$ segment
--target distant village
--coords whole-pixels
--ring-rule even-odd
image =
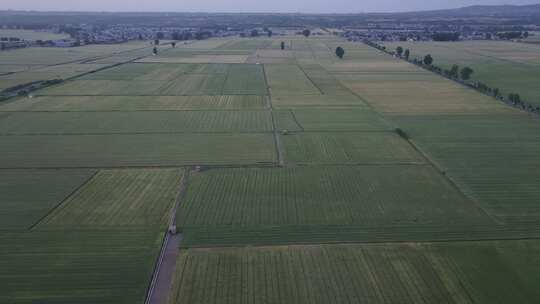
[[[137,40],[148,40],[152,41],[157,40],[168,41],[201,40],[210,38],[221,37],[249,37],[283,35],[292,34],[301,32],[304,28],[281,28],[277,30],[271,30],[265,27],[247,28],[234,28],[230,27],[222,29],[182,28],[175,27],[167,28],[162,27],[156,28],[132,25],[112,26],[105,28],[99,28],[89,25],[82,25],[74,26],[69,25],[47,29],[48,32],[59,34],[66,34],[66,38],[53,40],[25,40],[15,37],[2,37],[0,33],[0,45],[2,50],[34,46],[47,47],[74,47],[92,44],[114,44]],[[319,33],[314,32],[315,35]]]
[[[24,40],[17,37],[0,37],[0,49],[4,50],[34,46],[47,47],[74,47],[91,44],[113,44],[136,40],[148,40],[152,41],[156,39],[164,41],[169,40],[179,41],[188,40],[201,40],[216,37],[249,37],[283,35],[298,33],[302,33],[303,27],[286,27],[282,28],[250,27],[199,28],[193,27],[152,27],[137,25],[117,25],[99,26],[82,24],[57,26],[40,30],[60,34],[65,34],[66,38],[53,40]],[[539,26],[533,26],[526,29],[518,28],[498,29],[482,26],[477,27],[441,24],[428,26],[423,24],[384,24],[372,23],[360,28],[345,27],[338,29],[327,30],[323,28],[312,30],[312,35],[338,35],[350,41],[444,41],[475,40],[507,40],[520,41],[540,30]]]
[[[526,28],[520,27],[510,27],[472,26],[448,25],[449,24],[428,26],[421,24],[386,24],[382,26],[379,24],[370,24],[365,28],[344,28],[341,35],[350,41],[429,41],[455,41],[478,40],[506,40],[519,41],[527,38],[531,35],[540,30],[540,27],[531,25]]]

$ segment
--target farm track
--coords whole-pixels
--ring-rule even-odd
[[[167,299],[171,288],[173,274],[176,268],[177,257],[180,249],[180,245],[183,238],[182,233],[172,234],[166,231],[161,249],[160,254],[155,266],[150,285],[148,288],[145,304],[166,304]],[[188,169],[184,174],[175,205],[171,210],[167,229],[176,223],[176,218],[177,210],[185,196],[191,171]]]

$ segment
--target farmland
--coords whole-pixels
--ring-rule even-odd
[[[477,92],[371,48],[326,34],[315,37],[291,36],[213,39],[158,46],[160,52],[153,57],[148,42],[57,49],[23,49],[0,53],[0,88],[45,79],[64,79],[59,83],[0,102],[0,283],[0,303],[144,303],[152,284],[167,284],[163,295],[169,303],[538,303],[540,242],[539,174],[540,128],[539,119]],[[524,44],[519,56],[497,51],[506,43],[473,46],[488,59],[534,65],[536,46]],[[338,45],[347,50],[343,60],[332,54]],[[179,235],[166,234],[170,224],[176,224]],[[152,277],[174,273],[163,281]]]
[[[472,67],[474,71],[472,78],[482,82],[493,88],[498,88],[506,95],[510,93],[518,93],[525,101],[540,106],[540,90],[537,84],[537,80],[540,75],[540,45],[532,44],[521,44],[510,42],[494,42],[481,41],[477,42],[466,42],[446,43],[440,42],[418,43],[396,43],[384,44],[389,48],[393,49],[399,45],[410,49],[412,57],[422,57],[427,54],[432,54],[435,64],[449,69],[453,64]]]

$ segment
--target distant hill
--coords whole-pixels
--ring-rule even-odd
[[[454,9],[434,10],[430,11],[410,12],[404,14],[411,14],[432,15],[464,17],[477,16],[507,16],[511,17],[520,16],[536,16],[540,15],[540,4],[534,4],[530,5],[478,5],[470,6]]]

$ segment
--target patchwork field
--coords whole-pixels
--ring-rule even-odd
[[[540,177],[540,129],[539,119],[360,43],[346,42],[320,28],[321,35],[214,39],[178,42],[175,48],[163,41],[154,57],[149,41],[61,49],[30,48],[0,53],[0,89],[31,81],[59,78],[65,82],[0,102],[0,294],[1,303],[144,303],[154,286],[168,303],[539,303]],[[495,63],[536,69],[537,45],[467,43],[436,46],[457,61],[465,54],[478,66],[476,76],[498,77],[494,67],[486,73],[481,67]],[[533,73],[524,73],[505,84],[521,81],[524,89],[536,80]],[[347,50],[342,60],[333,53],[338,45]],[[165,234],[171,224],[177,224],[178,235]],[[416,57],[423,44],[409,46]],[[436,64],[442,64],[443,56],[433,52]]]
[[[151,51],[149,47],[145,43],[139,42],[132,42],[128,43],[111,45],[90,45],[73,48],[31,47],[0,52],[0,93],[7,89],[22,85],[26,85],[33,82],[59,79],[64,80],[99,70],[120,62],[128,62],[142,56],[147,56]]]
[[[516,301],[520,303],[534,303],[540,299],[537,286],[540,282],[537,272],[540,265],[533,256],[539,252],[538,241],[511,241],[507,242],[486,242],[441,244],[355,245],[271,247],[216,249],[191,249],[183,251],[178,258],[178,267],[175,278],[175,287],[169,299],[169,304],[182,303],[373,303],[509,303]]]

